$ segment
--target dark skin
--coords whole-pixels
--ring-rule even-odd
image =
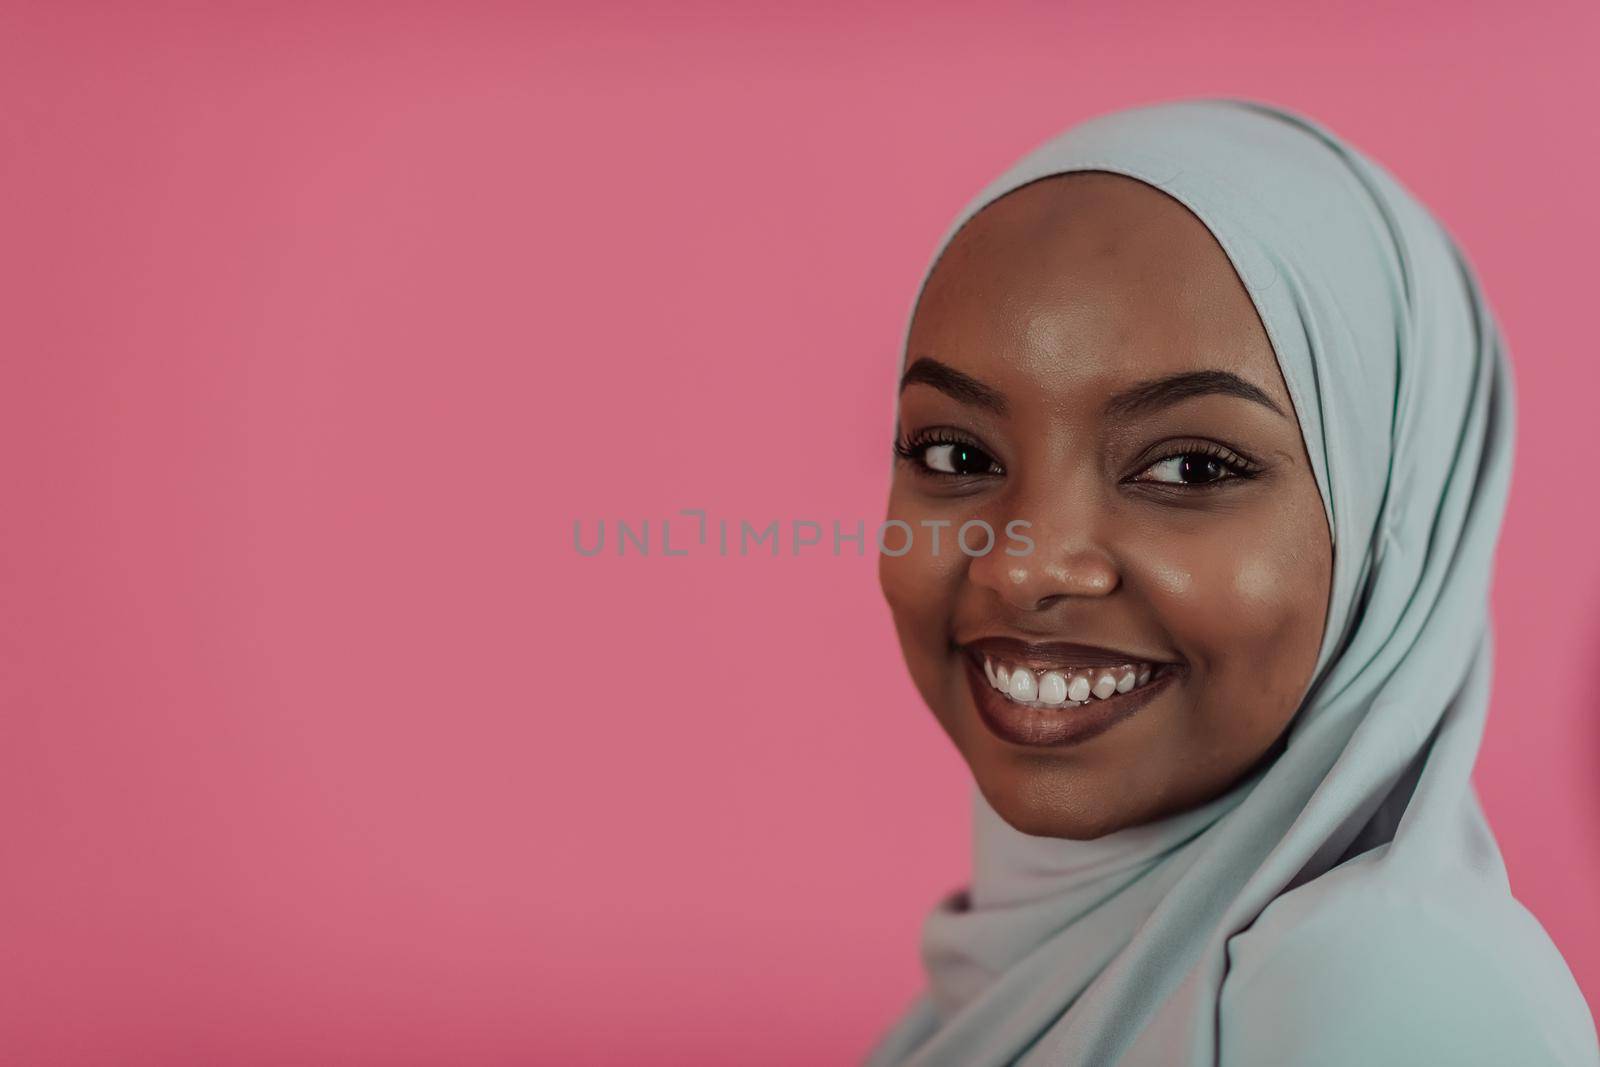
[[[1088,839],[1204,804],[1274,754],[1310,683],[1328,610],[1333,554],[1325,513],[1282,373],[1248,294],[1210,231],[1177,201],[1134,179],[1091,171],[1051,177],[1018,189],[986,207],[955,236],[926,285],[910,330],[907,365],[932,359],[986,388],[1005,410],[978,401],[972,392],[914,379],[902,389],[900,436],[914,454],[897,462],[887,513],[917,531],[912,552],[880,556],[879,576],[909,671],[923,699],[959,750],[988,802],[1015,829],[1038,836]],[[960,643],[994,635],[1131,649],[1179,666],[1175,682],[1139,712],[1075,746],[1041,747],[1008,743],[985,728],[968,685]],[[1207,389],[1138,411],[1106,412],[1111,398],[1140,383],[1195,370],[1229,373],[1269,403]],[[996,549],[975,557],[951,549],[953,531],[970,518],[984,519],[997,533]],[[1025,556],[1006,555],[1006,523],[1024,519],[1034,548]],[[923,520],[947,520],[940,555],[933,555]]]

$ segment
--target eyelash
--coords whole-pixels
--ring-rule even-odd
[[[928,449],[941,445],[965,446],[993,460],[985,450],[975,442],[943,429],[934,429],[921,432],[910,437],[898,436],[894,445],[895,454],[901,459],[913,463],[919,473],[939,478],[965,478],[981,476],[976,474],[955,474],[931,469],[926,465],[925,454]]]
[[[1172,459],[1200,456],[1216,460],[1221,466],[1228,470],[1228,474],[1212,481],[1201,483],[1143,482],[1139,484],[1152,484],[1165,488],[1185,491],[1196,490],[1209,490],[1232,480],[1246,480],[1256,477],[1261,468],[1223,447],[1212,442],[1195,442],[1181,445],[1152,460],[1142,469],[1140,474],[1156,465]]]
[[[997,467],[998,463],[981,445],[946,429],[924,430],[910,437],[894,437],[894,454],[916,468],[918,473],[933,478],[980,478],[987,474],[950,474],[949,470],[933,470],[926,461],[926,451],[941,445],[961,445],[985,456]]]
[[[1183,491],[1208,490],[1228,481],[1254,478],[1259,472],[1259,468],[1226,448],[1211,442],[1196,442],[1182,445],[1150,460],[1139,473],[1143,473],[1156,465],[1173,459],[1201,456],[1218,461],[1230,473],[1212,481],[1200,483],[1151,482],[1134,479],[1139,484],[1149,484]],[[988,457],[987,452],[974,441],[944,429],[933,429],[909,436],[898,436],[893,447],[897,457],[914,465],[919,474],[944,479],[981,477],[991,472],[964,474],[932,470],[926,465],[925,454],[928,449],[940,445],[961,445]],[[991,463],[999,465],[990,457]]]

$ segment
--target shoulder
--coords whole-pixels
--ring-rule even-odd
[[[1593,1067],[1600,1064],[1593,1020],[1569,969],[1538,921],[1509,894],[1472,887],[1435,886],[1426,891],[1392,885],[1378,874],[1379,848],[1275,899],[1250,928],[1230,939],[1219,1013],[1220,1064],[1224,1067],[1282,1064],[1374,1067],[1429,1063]]]

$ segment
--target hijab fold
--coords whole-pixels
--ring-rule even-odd
[[[1600,1064],[1592,1019],[1565,964],[1533,917],[1510,896],[1505,869],[1471,783],[1492,683],[1491,574],[1513,463],[1515,393],[1506,348],[1472,268],[1445,229],[1386,171],[1316,122],[1279,107],[1240,99],[1194,99],[1143,106],[1089,119],[1028,153],[974,197],[948,228],[922,284],[955,234],[982,208],[1031,181],[1087,169],[1139,179],[1181,202],[1205,224],[1229,257],[1267,330],[1291,397],[1334,542],[1333,580],[1321,649],[1280,755],[1203,807],[1087,842],[1029,836],[1008,826],[975,788],[971,885],[942,898],[925,922],[921,947],[929,986],[869,1053],[866,1067],[1112,1064],[1267,1065],[1316,1047],[1329,1063],[1402,1063],[1460,1048],[1456,1063]],[[1406,1011],[1392,1010],[1392,992],[1405,989]]]

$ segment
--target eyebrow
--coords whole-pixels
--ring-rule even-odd
[[[1104,406],[1103,413],[1110,419],[1129,419],[1141,416],[1193,397],[1208,395],[1235,396],[1264,406],[1281,417],[1288,417],[1279,405],[1260,388],[1231,372],[1215,369],[1177,373],[1138,384],[1111,397]]]
[[[905,371],[900,384],[901,393],[910,385],[919,383],[930,386],[961,402],[987,410],[1003,417],[1009,408],[1002,394],[974,378],[930,357],[923,356],[916,359]]]
[[[1282,408],[1260,388],[1231,372],[1219,368],[1176,373],[1136,384],[1115,394],[1106,401],[1102,412],[1110,419],[1125,420],[1147,415],[1187,399],[1207,395],[1222,395],[1238,397],[1264,406],[1281,417],[1288,417]],[[927,384],[959,401],[1004,416],[1008,409],[1004,396],[988,385],[930,357],[923,356],[916,359],[901,378],[901,390],[915,383]]]

